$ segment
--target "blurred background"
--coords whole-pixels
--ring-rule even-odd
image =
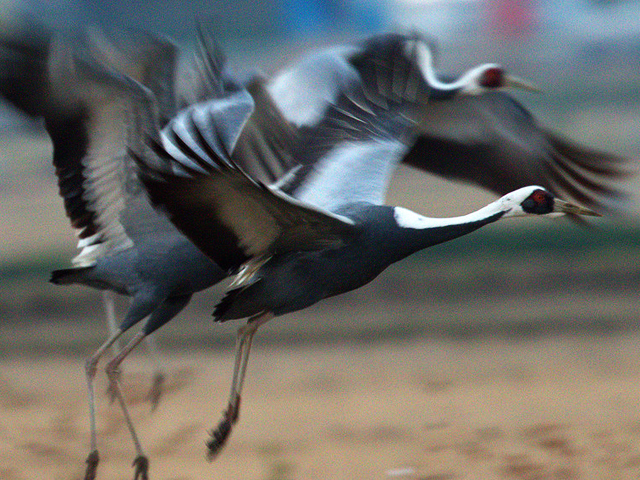
[[[434,38],[439,46],[438,64],[442,73],[455,75],[476,64],[493,60],[542,87],[543,94],[516,94],[543,124],[585,144],[629,157],[634,163],[640,156],[640,2],[629,0],[341,0],[265,0],[261,2],[238,0],[149,0],[145,2],[82,0],[0,0],[0,24],[6,29],[30,17],[69,32],[91,25],[132,26],[163,33],[188,49],[194,43],[196,18],[210,25],[239,72],[258,69],[268,75],[310,49],[389,30],[418,31]],[[340,338],[406,337],[423,335],[462,338],[490,335],[525,336],[589,331],[604,332],[638,329],[640,234],[637,177],[625,184],[633,196],[621,206],[628,214],[594,221],[585,229],[563,219],[509,221],[415,256],[390,269],[368,287],[279,320],[260,333],[264,342],[336,341]],[[63,212],[53,172],[49,142],[41,125],[20,116],[6,105],[0,105],[0,350],[7,352],[50,352],[60,347],[84,354],[104,336],[100,292],[80,287],[57,287],[47,282],[51,269],[68,267],[75,252],[75,239]],[[388,203],[404,205],[428,216],[450,216],[471,211],[493,199],[492,195],[400,168]],[[197,295],[187,310],[158,333],[164,348],[203,343],[230,347],[235,325],[213,326],[208,319],[223,286]]]

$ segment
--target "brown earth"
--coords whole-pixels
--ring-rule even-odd
[[[296,479],[385,479],[392,470],[416,473],[403,478],[434,479],[631,479],[640,476],[640,335],[632,334],[557,336],[517,341],[504,338],[467,341],[424,339],[301,346],[268,346],[258,342],[251,360],[240,422],[227,447],[212,464],[205,460],[206,433],[217,421],[226,401],[232,356],[230,351],[196,350],[166,354],[168,376],[163,402],[153,414],[144,398],[150,381],[149,361],[139,356],[126,366],[122,383],[144,446],[151,459],[151,478],[157,480],[197,479],[201,478],[275,480]],[[59,355],[40,357],[15,357],[0,361],[0,476],[3,480],[50,479],[81,479],[88,446],[87,410],[81,358]],[[100,394],[98,414],[99,441],[102,460],[98,477],[106,480],[132,477],[133,448],[119,409]],[[104,392],[104,380],[101,374],[98,390]]]

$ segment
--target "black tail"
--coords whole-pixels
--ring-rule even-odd
[[[243,289],[239,288],[235,288],[227,291],[225,295],[218,303],[215,307],[213,314],[214,320],[216,322],[224,322],[231,319],[237,318],[233,316],[229,318],[226,315],[233,306],[235,300],[239,292]]]
[[[65,285],[79,283],[86,283],[85,281],[86,273],[94,268],[92,265],[87,267],[81,267],[57,270],[56,270],[51,273],[50,282],[54,284],[61,285]]]

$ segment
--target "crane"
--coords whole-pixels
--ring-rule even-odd
[[[503,90],[505,86],[536,92],[536,87],[527,81],[508,75],[499,64],[487,64],[472,69],[451,82],[441,78],[434,65],[434,45],[418,35],[406,36],[407,42],[398,42],[399,34],[383,34],[361,41],[312,52],[277,73],[268,80],[267,89],[283,115],[294,124],[303,129],[316,127],[341,94],[359,85],[373,101],[394,96],[394,83],[385,72],[400,68],[399,62],[408,62],[403,68],[422,73],[411,87],[415,92],[414,107],[422,117],[417,123],[414,141],[401,160],[404,164],[437,175],[482,187],[500,195],[527,185],[540,185],[559,196],[569,197],[589,207],[604,211],[612,210],[623,201],[626,195],[614,185],[615,181],[629,173],[625,168],[625,159],[607,152],[585,147],[540,124],[524,106]],[[358,70],[354,65],[358,58],[367,58],[377,54],[378,60],[368,68]],[[432,101],[453,97],[455,101]],[[405,53],[412,49],[416,53],[412,56]]]
[[[386,71],[387,80],[395,82],[392,91],[402,93],[372,98],[359,82],[340,93],[315,127],[307,131],[295,158],[301,163],[281,181],[270,186],[250,178],[237,164],[244,154],[211,141],[193,114],[184,118],[188,123],[181,131],[179,140],[162,132],[152,132],[152,144],[157,160],[150,155],[133,155],[140,168],[141,179],[153,202],[167,212],[171,221],[220,266],[237,274],[213,312],[217,322],[249,318],[238,330],[231,389],[226,411],[208,443],[210,457],[215,456],[225,443],[239,415],[240,400],[253,338],[258,328],[273,317],[303,309],[321,300],[353,290],[371,281],[389,266],[420,250],[464,235],[504,218],[532,215],[597,215],[594,211],[559,199],[541,186],[527,186],[508,193],[482,209],[464,216],[442,219],[425,217],[401,207],[384,206],[384,197],[391,174],[410,148],[418,132],[413,92],[414,78],[411,70],[398,65]],[[364,72],[379,65],[377,54],[353,58],[356,71]],[[228,135],[238,137],[247,118],[237,117],[226,123]],[[406,45],[405,39],[398,39],[398,47]]]
[[[73,260],[73,267],[52,272],[51,282],[62,285],[78,284],[130,296],[131,304],[120,323],[86,362],[91,441],[85,478],[89,480],[95,477],[99,460],[96,429],[94,381],[99,360],[127,329],[148,317],[141,331],[122,349],[116,347],[114,357],[106,366],[111,392],[120,404],[137,451],[136,476],[146,477],[148,464],[126,407],[117,379],[120,364],[136,345],[178,314],[188,303],[193,293],[203,290],[227,277],[227,273],[201,252],[160,213],[150,206],[126,148],[144,140],[133,124],[130,114],[138,100],[121,92],[122,85],[114,81],[114,70],[137,79],[153,91],[158,111],[156,121],[163,126],[176,115],[178,107],[221,94],[234,86],[224,85],[218,72],[223,62],[217,49],[201,31],[200,53],[190,72],[192,80],[186,93],[179,95],[175,76],[187,74],[179,69],[177,48],[167,40],[144,32],[128,32],[127,41],[117,41],[98,30],[89,31],[85,41],[64,39],[42,26],[30,25],[26,33],[2,38],[0,62],[3,74],[0,78],[0,94],[31,117],[42,117],[53,146],[53,161],[66,213],[79,238],[78,247],[81,251]],[[258,178],[275,179],[280,174],[252,164],[245,166]],[[109,322],[114,322],[110,296],[104,296]],[[159,398],[159,376],[152,387],[154,406]],[[238,144],[251,143],[250,124]],[[277,118],[269,115],[270,131],[277,130]],[[284,128],[278,130],[284,138],[293,131],[282,121]],[[254,112],[253,123],[260,122],[260,112]]]

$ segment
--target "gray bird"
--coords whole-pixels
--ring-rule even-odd
[[[284,116],[300,128],[314,128],[323,120],[327,112],[341,94],[359,84],[374,103],[397,94],[386,72],[400,68],[400,63],[410,63],[402,68],[413,69],[417,75],[411,88],[417,91],[415,106],[421,113],[413,143],[403,156],[402,163],[450,179],[473,184],[490,190],[500,195],[527,185],[541,185],[556,195],[570,197],[591,208],[608,210],[620,204],[626,195],[615,186],[615,181],[627,174],[623,159],[615,155],[582,146],[541,125],[525,107],[506,93],[496,90],[510,87],[533,91],[538,90],[527,81],[508,75],[499,64],[486,64],[470,70],[456,80],[448,81],[438,75],[434,65],[434,46],[415,34],[414,41],[398,42],[402,35],[388,34],[373,37],[362,42],[337,46],[311,53],[276,74],[269,80],[267,89]],[[378,61],[359,71],[354,64],[358,57],[368,58],[376,54]],[[406,56],[407,49],[415,49],[415,56]],[[454,97],[456,101],[435,101]]]
[[[425,217],[403,208],[383,205],[386,189],[395,167],[408,152],[415,139],[420,111],[416,112],[415,79],[412,70],[400,65],[384,71],[391,88],[374,96],[358,82],[341,92],[316,126],[307,132],[295,157],[301,164],[276,185],[268,186],[249,177],[237,164],[243,154],[219,143],[194,120],[179,141],[162,133],[154,135],[153,145],[158,160],[147,156],[134,156],[140,166],[141,178],[153,202],[167,212],[172,222],[221,267],[236,273],[236,277],[213,312],[217,322],[247,318],[247,323],[239,329],[230,398],[222,420],[208,443],[210,456],[216,455],[225,442],[238,418],[241,394],[253,337],[258,328],[273,317],[303,309],[323,299],[356,289],[372,280],[390,265],[420,250],[470,233],[483,226],[508,217],[557,214],[596,215],[593,211],[560,200],[543,187],[530,186],[515,190],[476,212],[460,217],[440,219]],[[366,54],[350,60],[359,75],[377,67],[379,56]],[[241,134],[247,115],[226,124],[232,138]],[[405,39],[398,39],[398,48],[406,45]]]
[[[86,373],[89,395],[91,442],[85,479],[94,479],[99,460],[97,444],[94,383],[98,361],[126,330],[147,317],[142,329],[106,366],[112,391],[122,408],[136,448],[135,477],[146,478],[148,463],[125,405],[117,380],[118,367],[130,351],[145,338],[177,315],[188,303],[193,293],[205,289],[227,277],[227,273],[206,256],[169,222],[166,216],[151,207],[127,151],[145,140],[132,113],[139,108],[140,100],[123,89],[119,74],[138,81],[153,93],[157,108],[153,114],[156,125],[163,126],[173,119],[166,132],[181,128],[178,106],[229,93],[235,87],[224,82],[220,71],[223,60],[208,38],[202,34],[197,64],[178,63],[179,50],[167,40],[141,32],[128,32],[126,39],[109,38],[100,31],[93,31],[83,40],[64,39],[35,24],[26,33],[2,38],[0,54],[0,94],[28,115],[42,118],[53,145],[53,161],[66,213],[79,238],[80,254],[73,259],[73,268],[53,272],[51,282],[63,285],[78,284],[130,296],[131,304],[124,317],[109,337],[86,362]],[[283,143],[293,131],[273,114],[263,119],[259,111],[253,110],[252,120],[237,141],[238,147],[255,152],[264,145],[255,146],[250,129],[263,120],[269,123],[268,130],[282,135]],[[245,165],[257,178],[276,179],[280,173],[253,165]],[[225,118],[205,108],[206,120],[224,132]],[[190,75],[189,91],[179,96],[176,75]],[[265,158],[269,153],[263,149],[260,155],[245,155],[246,159]]]

